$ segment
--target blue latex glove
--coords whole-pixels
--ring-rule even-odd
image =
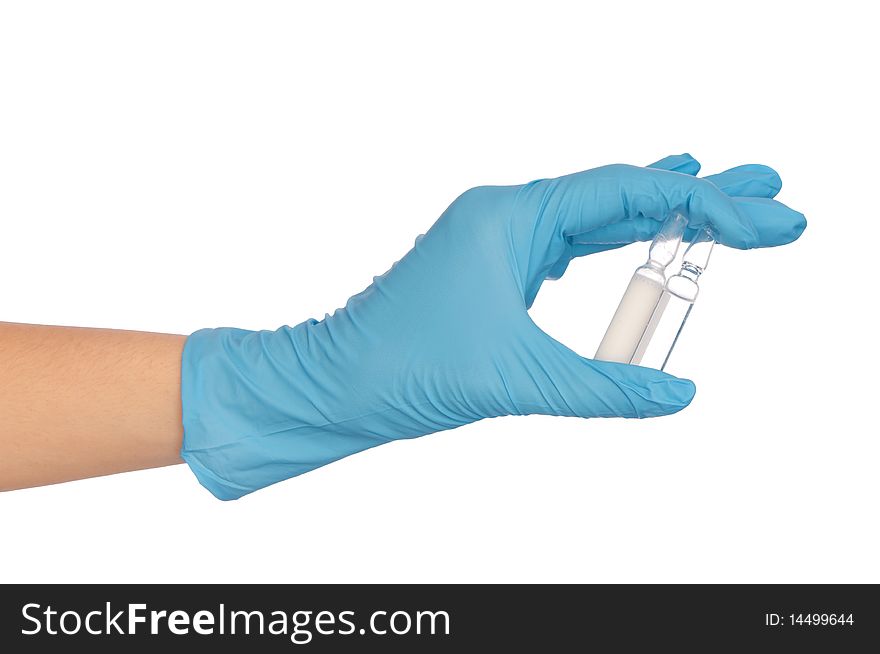
[[[331,316],[272,331],[254,332],[228,328],[198,331],[188,338],[182,359],[182,397],[185,434],[182,455],[204,486],[220,499],[231,499],[385,442],[450,429],[488,417],[534,413],[578,417],[649,417],[673,413],[685,407],[695,394],[694,384],[656,370],[583,358],[536,327],[527,312],[545,278],[562,275],[571,258],[650,238],[672,208],[684,207],[693,227],[711,221],[722,243],[739,248],[780,245],[795,240],[805,228],[804,216],[771,199],[781,187],[778,175],[766,166],[744,166],[702,180],[694,177],[700,165],[687,154],[666,158],[650,168],[616,165],[518,186],[476,188],[463,193],[402,259]]]

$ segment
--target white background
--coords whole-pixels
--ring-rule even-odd
[[[234,502],[218,503],[183,466],[0,494],[0,581],[305,581],[879,582],[877,379],[877,167],[876,24],[860,3],[754,2],[450,3],[422,3],[7,2],[0,11],[0,320],[189,333],[206,325],[272,328],[329,313],[399,258],[461,191],[477,184],[516,183],[617,162],[646,164],[669,153],[691,151],[709,172],[752,161],[779,169],[786,185],[778,199],[806,213],[810,226],[797,244],[767,251],[717,251],[671,371],[695,380],[699,391],[691,407],[678,415],[647,421],[504,418],[374,449]],[[593,352],[645,245],[576,261],[562,281],[546,283],[532,312],[541,327],[586,356]]]

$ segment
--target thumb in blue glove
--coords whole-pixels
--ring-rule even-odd
[[[802,215],[770,199],[778,189],[778,176],[766,167],[739,167],[708,180],[694,177],[699,165],[686,154],[657,162],[654,168],[612,165],[556,179],[539,180],[520,186],[475,188],[461,195],[402,259],[331,316],[270,332],[226,328],[198,331],[188,338],[182,360],[183,456],[204,486],[220,499],[232,499],[390,440],[416,437],[494,416],[532,414],[587,417],[652,417],[676,412],[692,401],[694,384],[655,370],[583,358],[539,329],[526,313],[545,278],[561,275],[571,258],[651,237],[671,208],[684,207],[694,227],[711,221],[722,243],[741,248],[777,245],[796,239],[806,225]]]

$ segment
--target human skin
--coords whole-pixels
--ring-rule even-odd
[[[0,323],[0,490],[12,490],[116,473],[183,463],[179,456],[183,435],[180,394],[180,360],[186,336],[120,330]]]

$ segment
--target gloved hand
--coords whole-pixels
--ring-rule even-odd
[[[182,359],[183,456],[202,484],[220,499],[232,499],[390,440],[420,436],[494,416],[532,414],[589,417],[653,417],[676,412],[692,401],[694,384],[653,369],[584,359],[533,324],[527,312],[545,278],[560,276],[572,258],[652,238],[664,217],[676,206],[685,210],[693,227],[711,221],[721,243],[738,248],[780,245],[795,240],[805,228],[804,216],[772,200],[782,184],[776,172],[764,166],[746,165],[702,180],[694,177],[700,165],[688,155],[669,157],[648,168],[614,165],[518,186],[473,188],[461,195],[403,258],[331,316],[272,331],[255,332],[229,328],[198,331],[188,338]]]

